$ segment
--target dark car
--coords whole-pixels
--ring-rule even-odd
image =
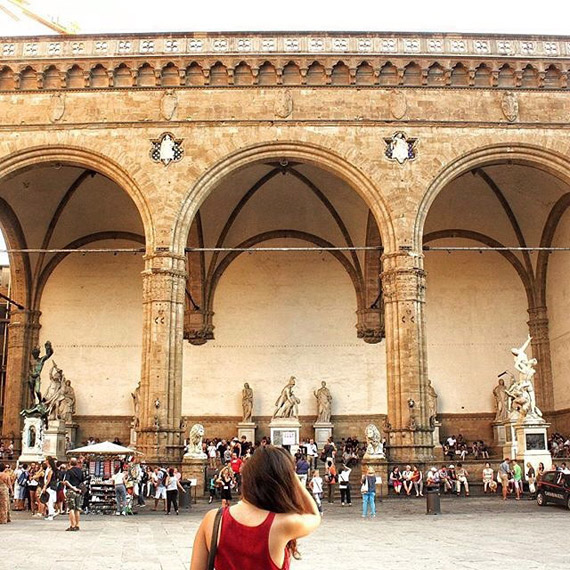
[[[548,503],[559,504],[565,506],[570,510],[570,475],[559,471],[548,471],[544,473],[542,480],[538,483],[537,492],[537,505],[544,506]]]

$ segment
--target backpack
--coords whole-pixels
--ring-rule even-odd
[[[28,474],[26,471],[22,471],[17,480],[18,485],[22,487],[26,485],[28,480]]]

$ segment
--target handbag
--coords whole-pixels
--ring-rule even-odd
[[[223,508],[219,508],[215,516],[212,532],[212,536],[208,558],[207,570],[214,570],[214,564],[217,550],[219,530],[221,521],[222,514],[224,509]]]
[[[360,490],[362,494],[367,493],[369,492],[368,485],[368,481],[369,480],[365,479],[362,485]]]
[[[40,498],[40,502],[43,504],[47,504],[49,500],[50,495],[49,494],[47,491],[45,491],[41,493]]]

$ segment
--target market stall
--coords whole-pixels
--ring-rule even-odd
[[[117,467],[121,467],[128,458],[138,453],[134,450],[108,441],[67,451],[67,455],[82,455],[86,457],[86,465],[89,477],[88,481],[89,507],[90,512],[97,514],[112,514],[116,510],[114,485],[112,477]],[[133,494],[127,493],[127,512],[133,514]]]

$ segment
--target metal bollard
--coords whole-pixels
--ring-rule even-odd
[[[436,515],[441,514],[440,502],[440,498],[439,491],[437,487],[426,488],[426,515]]]

